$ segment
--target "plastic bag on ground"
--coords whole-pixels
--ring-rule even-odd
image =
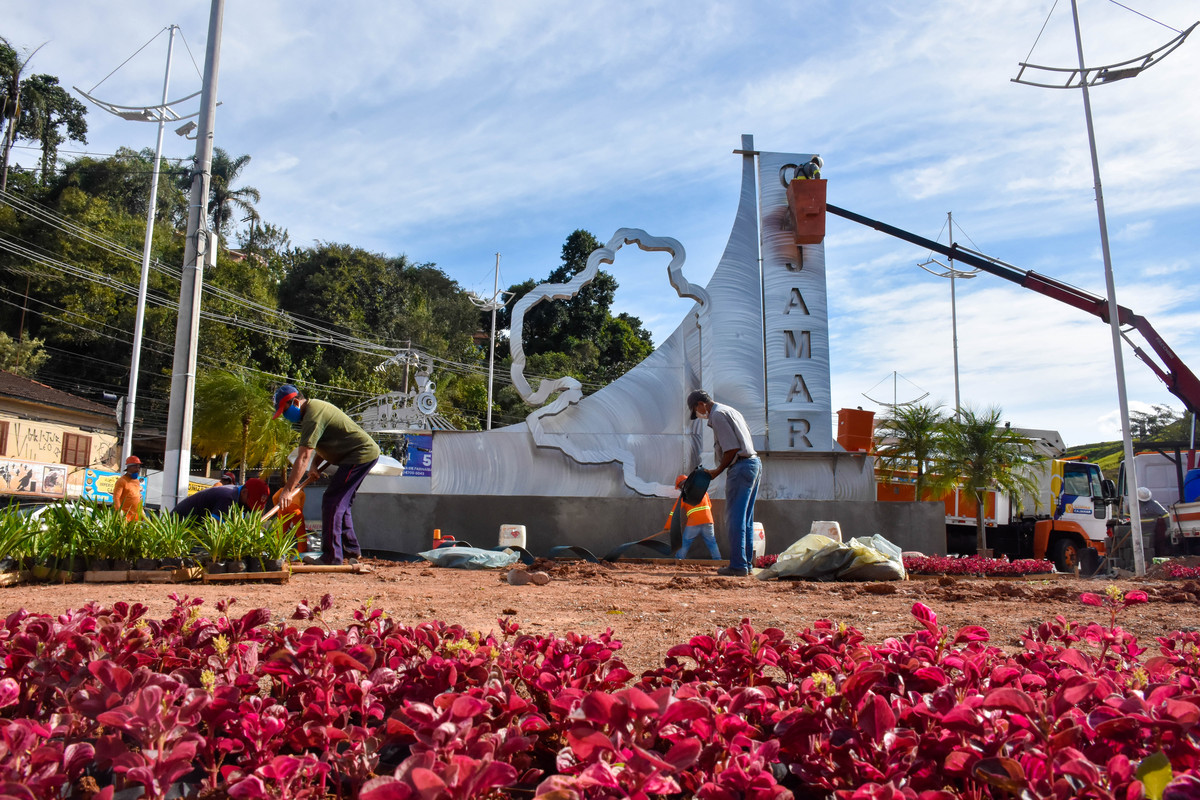
[[[797,578],[815,580],[839,580],[872,581],[905,580],[906,576],[899,547],[877,534],[869,538],[854,538],[847,542],[840,542],[819,534],[808,534],[795,542],[782,552],[773,565],[754,574],[761,581],[782,578]]]
[[[470,547],[444,547],[418,553],[418,555],[436,566],[465,569],[489,569],[509,567],[518,562],[520,557],[518,553],[510,549],[499,551]]]

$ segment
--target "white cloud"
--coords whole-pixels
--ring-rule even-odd
[[[288,228],[295,242],[341,241],[437,263],[466,285],[490,277],[495,251],[509,282],[547,275],[567,234],[582,226],[604,240],[620,225],[678,238],[688,250],[688,275],[710,273],[723,250],[738,198],[740,133],[753,133],[760,149],[823,154],[831,202],[934,239],[952,210],[960,242],[1009,262],[1104,294],[1093,180],[1080,93],[1011,84],[1049,10],[1042,1],[851,4],[626,2],[524,0],[500,4],[332,4],[301,0],[226,5],[216,143],[232,153],[253,155],[243,179],[263,192],[263,218]],[[1200,69],[1200,43],[1190,41],[1136,79],[1094,89],[1092,103],[1120,302],[1147,316],[1186,362],[1200,365],[1200,339],[1188,276],[1196,273],[1200,106],[1188,100],[1187,80]],[[1102,438],[1101,418],[1115,407],[1109,329],[1093,317],[986,275],[958,285],[962,396],[1010,410],[1017,425],[1060,428],[1070,443]],[[948,403],[953,399],[947,283],[915,269],[925,250],[832,217],[827,240],[835,402],[859,406],[862,391],[895,369]],[[59,0],[6,8],[5,37],[31,47],[49,39],[33,66],[87,89],[169,22],[158,2],[128,0],[119,14],[104,4]],[[1111,3],[1082,9],[1088,63],[1112,63],[1152,50],[1174,34]],[[617,263],[621,308],[641,317],[660,340],[679,320],[653,267]],[[153,102],[161,91],[165,38],[103,84],[113,102]],[[88,148],[98,153],[152,145],[153,130],[92,112]],[[1069,12],[1060,3],[1029,59],[1035,63],[1071,67],[1076,59]],[[208,3],[171,6],[196,62],[203,63]],[[1126,354],[1131,398],[1180,405],[1131,354]],[[1179,29],[1194,21],[1194,3],[1162,0],[1152,14]],[[178,49],[172,97],[199,86],[186,50]],[[167,155],[187,158],[193,145],[171,136]]]

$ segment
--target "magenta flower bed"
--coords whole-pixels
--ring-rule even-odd
[[[955,575],[970,576],[1010,576],[1051,573],[1054,569],[1052,561],[1041,559],[1019,559],[1010,561],[1006,558],[989,558],[976,555],[964,557],[932,556],[904,556],[905,569],[911,574]]]
[[[161,798],[170,790],[241,799],[352,797],[375,800],[543,797],[555,799],[682,797],[716,800],[837,797],[843,800],[949,800],[953,798],[1200,798],[1200,633],[1177,633],[1159,639],[1156,653],[1145,650],[1115,623],[1124,607],[1147,600],[1143,592],[1080,598],[1108,610],[1108,625],[1055,619],[1026,632],[1023,650],[1011,655],[989,645],[987,630],[973,625],[951,633],[924,604],[913,605],[916,632],[872,646],[854,629],[825,620],[790,637],[779,629],[756,630],[747,622],[671,647],[660,667],[637,678],[621,665],[612,636],[531,636],[501,619],[499,635],[480,636],[441,622],[402,626],[378,609],[361,608],[348,628],[333,631],[321,621],[332,601],[297,608],[295,627],[260,610],[208,619],[198,615],[199,601],[181,597],[168,619],[148,620],[141,605],[91,606],[55,617],[13,612],[0,631],[0,797],[70,797],[82,778],[96,782],[101,800],[126,787],[142,787],[147,798]]]
[[[1165,569],[1167,576],[1171,578],[1182,579],[1200,579],[1200,567],[1190,567],[1177,564],[1166,564]]]

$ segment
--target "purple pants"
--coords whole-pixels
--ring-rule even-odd
[[[324,492],[322,503],[322,559],[337,564],[342,564],[344,557],[360,557],[361,549],[353,529],[351,507],[357,490],[378,459],[367,463],[355,465],[341,465]]]

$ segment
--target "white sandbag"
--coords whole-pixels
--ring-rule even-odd
[[[756,573],[755,577],[761,580],[784,578],[799,578],[815,580],[844,580],[867,581],[902,580],[906,577],[900,548],[877,534],[868,539],[855,538],[846,543],[836,541],[829,537],[810,533],[795,542],[780,554],[775,564]]]

